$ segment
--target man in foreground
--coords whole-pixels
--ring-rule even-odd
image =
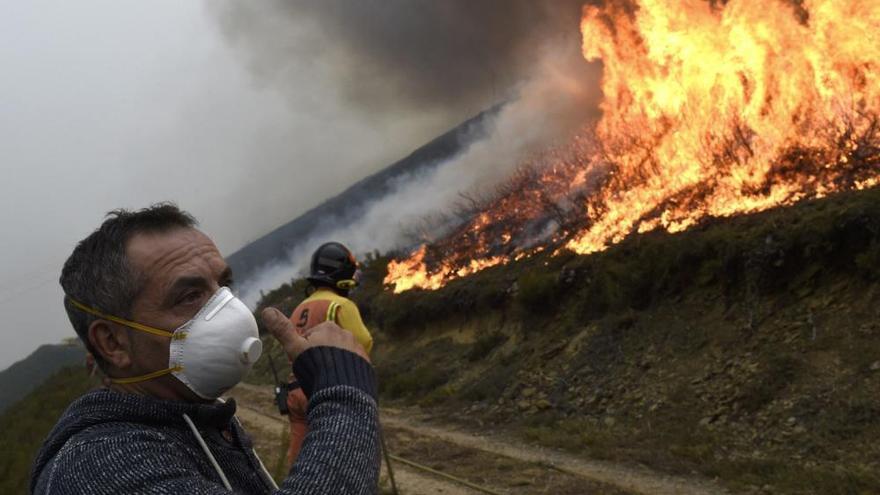
[[[379,454],[375,376],[364,352],[353,336],[332,323],[319,324],[305,338],[294,332],[292,323],[274,308],[261,314],[268,329],[281,343],[309,400],[310,431],[293,471],[277,488],[253,450],[251,440],[234,417],[236,403],[219,401],[219,396],[240,381],[262,351],[252,314],[229,290],[231,272],[211,240],[195,228],[195,220],[174,205],[162,204],[136,212],[114,211],[98,230],[79,243],[65,264],[61,277],[67,312],[74,328],[112,385],[88,393],[72,403],[49,435],[35,461],[30,486],[32,493],[72,494],[169,493],[276,493],[285,494],[374,493],[378,482]]]

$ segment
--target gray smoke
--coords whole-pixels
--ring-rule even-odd
[[[400,122],[446,122],[448,128],[502,101],[507,103],[489,125],[484,139],[471,144],[463,153],[426,174],[398,181],[391,193],[369,204],[362,219],[351,225],[336,225],[300,242],[296,253],[288,253],[291,262],[268,267],[242,285],[243,296],[252,304],[259,296],[259,290],[271,289],[303,273],[312,249],[330,238],[347,244],[357,252],[395,249],[406,243],[405,235],[426,217],[450,209],[461,193],[485,190],[508,177],[529,153],[565,138],[597,114],[599,69],[586,63],[581,56],[579,23],[583,0],[356,0],[237,2],[229,0],[209,4],[229,42],[235,47],[259,84],[270,86],[286,94],[298,111],[310,106],[336,105],[354,119],[389,129],[400,128]],[[408,142],[413,149],[427,141]],[[298,150],[289,149],[292,158]]]
[[[331,73],[339,85],[343,97],[358,109],[379,114],[411,110],[451,113],[454,121],[460,121],[505,98],[510,88],[533,74],[546,45],[579,45],[579,20],[584,0],[275,0],[260,2],[229,1],[211,4],[228,38],[246,54],[247,63],[262,81],[297,92],[297,80],[305,73]]]
[[[302,243],[296,253],[288,253],[289,262],[267,267],[242,286],[242,297],[252,305],[258,300],[260,290],[272,289],[305,273],[311,252],[321,243],[331,240],[343,242],[358,254],[378,249],[382,252],[400,247],[410,240],[404,235],[438,212],[449,211],[463,192],[478,195],[509,176],[529,154],[556,142],[562,142],[588,121],[598,116],[595,67],[591,79],[569,68],[567,53],[546,52],[531,78],[521,84],[517,94],[487,126],[486,137],[471,144],[460,154],[427,173],[398,179],[391,193],[369,204],[362,219],[354,223],[323,230]]]

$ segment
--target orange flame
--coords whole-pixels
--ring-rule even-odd
[[[576,141],[568,146],[581,160],[571,160],[557,150],[549,153],[559,165],[545,166],[535,185],[522,191],[540,193],[542,188],[551,188],[553,199],[572,194],[604,163],[608,172],[580,203],[580,224],[567,235],[567,226],[551,240],[581,254],[603,250],[631,235],[657,229],[677,233],[707,218],[754,212],[843,190],[878,186],[880,176],[880,2],[855,0],[805,0],[797,4],[783,0],[730,0],[722,5],[704,0],[634,0],[630,2],[608,2],[604,7],[584,6],[581,24],[583,56],[589,61],[602,61],[602,117],[594,131],[601,151],[591,153]],[[436,270],[425,265],[426,245],[409,260],[391,263],[386,281],[398,292],[416,287],[436,290],[451,279],[528,255],[514,249],[518,228],[525,220],[510,212],[531,211],[536,203],[528,194],[502,195],[500,199],[468,225],[470,237],[481,241],[459,250],[441,248]],[[498,222],[507,222],[509,229],[500,234],[504,253],[491,248]]]
[[[388,268],[388,273],[385,279],[386,284],[394,284],[394,292],[399,293],[415,288],[434,290],[442,287],[451,278],[460,278],[480,271],[487,268],[508,262],[506,258],[499,256],[483,259],[472,259],[468,265],[457,268],[451,264],[445,263],[438,269],[429,274],[424,261],[426,250],[426,245],[422,245],[410,259],[399,261],[390,261]]]
[[[794,7],[780,1],[732,0],[722,9],[714,9],[704,0],[639,0],[637,10],[630,15],[621,7],[585,7],[581,26],[585,59],[603,61],[603,118],[596,131],[614,152],[611,158],[618,166],[617,187],[603,205],[608,213],[566,245],[580,254],[598,251],[625,238],[634,229],[643,231],[642,223],[657,223],[669,232],[681,231],[707,216],[723,216],[766,209],[837,189],[833,183],[846,168],[846,155],[826,156],[824,176],[797,174],[774,181],[775,168],[787,149],[828,149],[830,141],[862,132],[871,121],[857,117],[880,109],[879,58],[880,3],[851,0],[806,0],[800,17]],[[631,143],[636,131],[646,136],[641,143]]]
[[[439,271],[429,275],[424,260],[427,246],[423,244],[409,259],[398,261],[392,260],[388,266],[388,272],[384,281],[387,284],[395,284],[394,292],[398,293],[415,288],[419,288],[435,290],[443,286],[443,278],[445,273]]]

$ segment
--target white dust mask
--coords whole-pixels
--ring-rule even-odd
[[[171,373],[199,396],[208,399],[215,399],[240,382],[262,354],[262,343],[259,338],[257,323],[251,312],[243,302],[233,295],[228,288],[222,287],[213,296],[191,320],[174,331],[170,347],[169,368],[176,370]]]
[[[69,298],[73,305],[86,312],[140,331],[171,338],[168,368],[144,375],[112,380],[116,383],[133,383],[148,380],[170,373],[201,398],[215,399],[240,382],[262,353],[262,343],[259,338],[257,323],[247,306],[226,287],[221,287],[192,318],[172,332],[158,329],[105,314]]]

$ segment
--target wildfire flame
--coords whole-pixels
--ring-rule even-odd
[[[498,255],[487,259],[472,259],[468,265],[456,268],[453,264],[445,263],[437,270],[429,274],[424,261],[426,246],[422,245],[411,258],[399,262],[391,261],[388,277],[398,281],[395,290],[399,293],[416,287],[426,289],[435,290],[441,287],[452,277],[463,277],[490,267],[505,263],[509,260]]]
[[[707,218],[754,212],[847,189],[874,187],[880,178],[880,2],[853,0],[805,0],[798,4],[781,0],[731,0],[723,3],[700,0],[636,0],[584,7],[581,25],[583,58],[603,63],[601,120],[566,147],[547,153],[532,184],[519,189],[539,192],[550,186],[551,203],[542,202],[545,219],[549,204],[578,219],[575,223],[563,217],[550,240],[580,254],[600,251],[630,235],[656,229],[677,233]],[[398,292],[413,288],[438,289],[450,280],[527,255],[513,243],[524,224],[542,217],[534,211],[522,219],[508,212],[535,205],[527,196],[503,195],[483,213],[430,251],[437,263],[427,266],[428,247],[422,246],[410,259],[391,263],[386,281]],[[480,238],[482,242],[460,242],[466,229],[468,239]],[[590,136],[596,146],[583,146]]]

